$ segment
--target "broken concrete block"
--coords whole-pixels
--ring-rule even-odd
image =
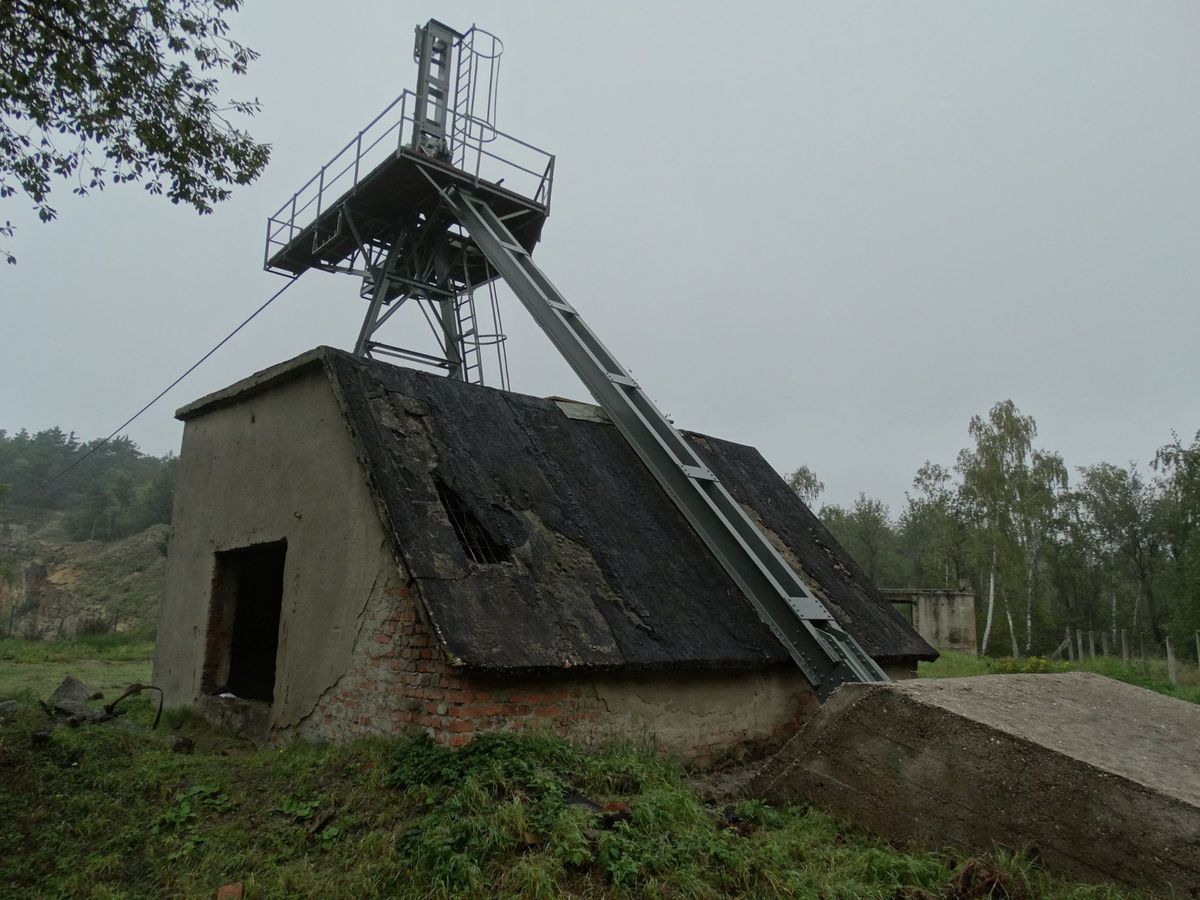
[[[15,700],[8,700],[4,701],[0,701],[0,721],[5,721],[14,717],[27,707],[27,705]]]
[[[56,707],[64,703],[81,704],[98,696],[98,692],[73,676],[68,674],[50,697],[49,706]]]
[[[888,839],[936,847],[950,845],[984,852],[999,844],[1014,849],[1034,847],[1048,866],[1091,880],[1109,880],[1181,896],[1200,889],[1200,707],[1089,673],[1010,675],[844,686],[768,764],[751,785],[754,794],[772,802],[812,801]]]

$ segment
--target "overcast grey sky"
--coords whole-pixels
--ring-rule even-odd
[[[756,445],[781,472],[807,462],[827,484],[825,500],[848,504],[860,489],[899,509],[915,469],[927,458],[951,464],[971,416],[1008,397],[1039,421],[1041,445],[1062,451],[1069,465],[1148,459],[1174,428],[1187,436],[1200,427],[1200,3],[1077,2],[477,3],[251,1],[232,23],[235,35],[262,53],[248,77],[227,86],[235,96],[257,95],[265,107],[250,129],[275,149],[262,179],[204,219],[127,185],[78,202],[59,191],[60,222],[32,223],[20,198],[1,212],[22,226],[11,245],[21,262],[0,272],[0,428],[63,426],[89,438],[107,433],[202,354],[283,282],[261,271],[264,219],[383,106],[414,81],[411,28],[433,15],[458,28],[477,22],[505,40],[498,125],[558,155],[553,209],[535,258],[677,425]],[[184,402],[318,344],[351,347],[363,310],[354,278],[313,272],[128,431],[149,452],[177,451],[181,428],[171,415]],[[587,395],[511,297],[505,311],[514,389],[538,395]]]

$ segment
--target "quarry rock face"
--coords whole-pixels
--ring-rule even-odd
[[[0,579],[0,606],[11,611],[11,619],[6,616],[3,626],[13,634],[40,639],[61,639],[89,633],[122,632],[134,629],[155,614],[166,564],[164,552],[169,527],[162,524],[152,525],[144,531],[112,541],[63,541],[43,537],[46,529],[33,533],[27,523],[0,522],[0,556],[16,560],[19,574],[14,584],[6,584]]]
[[[758,796],[776,803],[810,800],[881,836],[903,842],[985,851],[996,845],[1035,850],[1049,867],[1089,879],[1117,881],[1171,896],[1194,896],[1200,889],[1200,707],[1093,674],[1073,673],[1054,675],[1008,675],[843,686],[762,771],[751,787]]]

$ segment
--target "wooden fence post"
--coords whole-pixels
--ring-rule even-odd
[[[1066,652],[1068,661],[1074,661],[1074,650],[1072,644],[1071,631],[1068,625],[1065,634]]]
[[[1127,631],[1124,629],[1121,630],[1121,642],[1123,663],[1126,667],[1130,664],[1129,645],[1128,647]]]
[[[1170,636],[1166,636],[1166,650],[1168,670],[1168,676],[1172,685],[1177,685],[1178,683],[1175,658]]]
[[[1077,653],[1076,661],[1081,663],[1083,661],[1084,657],[1083,632],[1081,628],[1077,628],[1076,631]]]
[[[1197,658],[1198,666],[1200,666],[1200,630],[1195,632],[1197,653]]]
[[[1108,633],[1107,631],[1101,631],[1102,644],[1102,648],[1101,652],[1102,656],[1107,658],[1109,656]]]
[[[1094,661],[1096,657],[1095,636],[1095,632],[1090,629],[1088,633],[1089,639],[1089,644],[1090,658]]]

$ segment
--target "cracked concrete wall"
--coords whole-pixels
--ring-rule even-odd
[[[164,597],[160,613],[154,669],[154,682],[163,688],[167,706],[196,705],[200,696],[216,552],[280,539],[287,541],[275,689],[268,725],[273,730],[295,728],[346,670],[367,605],[399,576],[344,422],[322,368],[312,367],[260,393],[247,393],[186,422],[179,465]]]
[[[728,753],[768,752],[792,735],[819,706],[815,696],[796,668],[786,665],[758,671],[681,673],[673,672],[595,678],[592,688],[604,714],[599,718],[575,723],[566,730],[567,735],[593,743],[622,738],[648,738],[666,752],[709,762]]]

